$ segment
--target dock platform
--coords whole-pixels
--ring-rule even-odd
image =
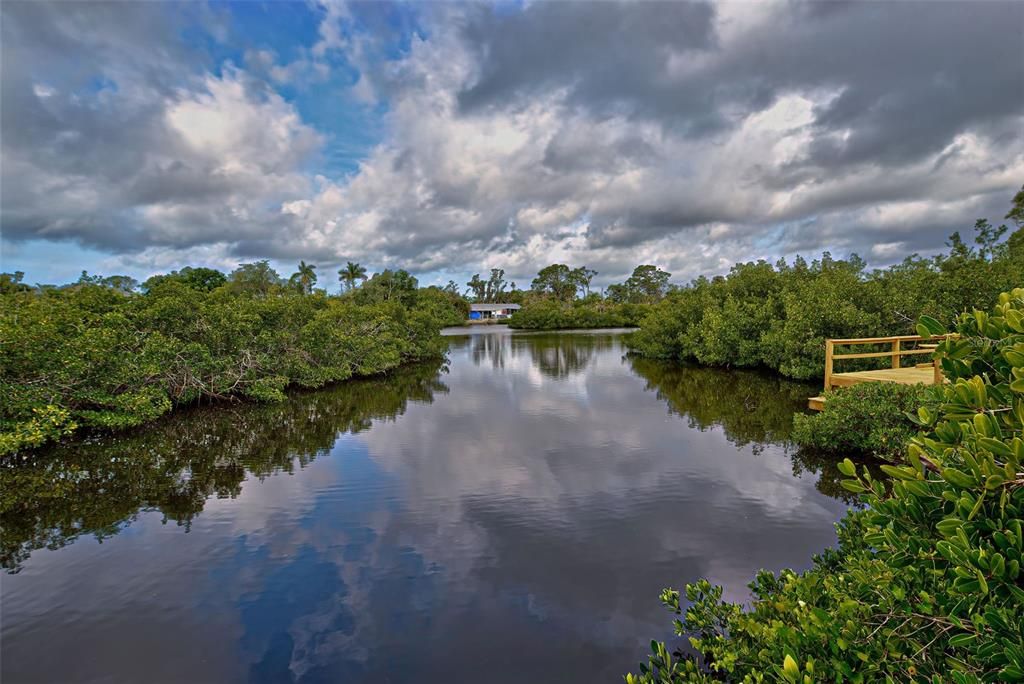
[[[946,336],[936,336],[927,339],[914,335],[871,338],[833,339],[826,340],[825,349],[826,353],[824,391],[828,392],[831,388],[849,386],[865,382],[887,382],[899,384],[941,384],[944,380],[938,360],[934,359],[926,363],[904,366],[901,361],[904,356],[934,354],[936,343]],[[837,373],[833,370],[836,359],[891,358],[891,368]],[[889,346],[889,351],[835,354],[836,347],[845,347],[859,345]],[[813,410],[823,410],[827,398],[822,395],[809,398],[807,407]]]

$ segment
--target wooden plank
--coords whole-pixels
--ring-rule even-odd
[[[831,378],[832,380],[833,368],[834,344],[832,340],[826,340],[825,355],[825,364],[824,387],[825,391],[827,391],[832,387]]]
[[[903,367],[896,369],[884,369],[869,371],[860,371],[841,373],[834,373],[831,378],[832,386],[847,386],[863,382],[891,382],[901,384],[932,384],[934,380],[933,368],[920,368],[915,367]]]
[[[847,354],[833,354],[833,359],[850,359],[879,358],[884,357],[913,355],[928,354],[934,353],[934,350],[926,349],[903,350],[897,353],[891,352],[871,352]]]
[[[849,338],[839,339],[837,338],[832,340],[836,345],[859,344],[882,343],[887,343],[895,340],[906,341],[922,341],[928,339],[944,339],[946,335],[936,335],[929,338],[925,338],[918,335],[899,335],[895,336],[864,338]]]
[[[824,409],[825,400],[825,396],[816,396],[808,399],[808,408],[812,410],[819,411]]]

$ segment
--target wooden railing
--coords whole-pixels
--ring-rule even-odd
[[[891,369],[901,369],[901,358],[905,356],[927,354],[932,354],[938,342],[945,339],[946,335],[937,335],[927,339],[917,335],[905,335],[871,338],[827,339],[825,351],[825,370],[824,387],[826,391],[831,389],[834,364],[836,359],[861,359],[891,357]],[[889,344],[892,348],[888,351],[839,354],[835,353],[835,346],[878,345]],[[933,372],[933,384],[942,384],[943,378],[939,363],[937,359],[932,361]],[[929,343],[912,349],[902,349],[903,344],[927,341]]]

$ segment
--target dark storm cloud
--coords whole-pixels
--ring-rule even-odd
[[[693,99],[680,92],[666,71],[666,57],[671,53],[691,55],[710,49],[714,44],[713,9],[708,3],[618,2],[582,3],[550,2],[529,4],[521,13],[499,14],[495,9],[479,8],[470,14],[461,32],[478,62],[479,78],[460,94],[460,104],[467,110],[506,103],[513,96],[527,96],[540,90],[570,87],[573,103],[586,108],[600,108],[604,113],[634,112],[675,107],[692,133],[715,128],[722,122],[719,112],[702,106],[707,93]]]
[[[458,95],[467,112],[488,106],[504,106],[548,90],[568,88],[573,105],[601,114],[626,112],[632,118],[653,120],[671,129],[706,133],[773,104],[782,93],[834,89],[838,95],[816,112],[812,150],[796,164],[830,168],[870,162],[883,165],[905,163],[943,149],[957,133],[1021,114],[1024,103],[1024,5],[1018,2],[868,3],[791,3],[778,7],[766,23],[724,48],[716,36],[713,7],[700,3],[555,3],[532,3],[520,13],[509,16],[488,9],[471,13],[462,32],[479,62],[477,78]],[[671,54],[681,65],[696,64],[674,75],[666,59]],[[849,132],[842,141],[834,135]]]

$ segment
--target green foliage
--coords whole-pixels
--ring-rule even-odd
[[[636,327],[646,312],[647,304],[661,298],[667,290],[670,274],[650,265],[638,266],[626,284],[609,286],[609,295],[605,298],[598,292],[591,292],[591,282],[598,272],[586,267],[571,268],[563,264],[553,264],[542,269],[532,283],[532,289],[526,294],[514,289],[506,295],[505,300],[523,305],[509,322],[510,327],[540,330],[611,327]]]
[[[348,261],[345,267],[338,271],[339,279],[344,290],[349,291],[355,289],[358,281],[364,281],[367,279],[366,268],[355,262]]]
[[[676,634],[688,637],[696,657],[671,652],[659,642],[638,674],[625,677],[630,683],[736,681],[749,682],[882,681],[1024,682],[1024,591],[1020,567],[1024,560],[1024,288],[1002,294],[994,310],[960,315],[956,328],[960,336],[938,344],[947,379],[934,403],[920,409],[916,419],[922,429],[909,443],[906,464],[881,466],[892,482],[885,484],[847,460],[840,464],[848,491],[861,494],[865,507],[850,511],[838,527],[839,546],[816,557],[809,572],[760,572],[750,586],[753,598],[749,607],[722,601],[722,589],[703,580],[687,585],[684,593],[667,588],[660,599],[681,618],[674,622]]]
[[[139,284],[135,279],[129,276],[122,275],[104,276],[96,275],[90,276],[87,271],[83,270],[78,281],[70,287],[86,285],[94,285],[108,288],[125,293],[132,292],[138,288]]]
[[[298,290],[301,294],[311,294],[317,281],[317,276],[315,272],[316,266],[300,261],[296,272],[289,278],[289,283]]]
[[[651,303],[662,299],[669,290],[669,281],[671,274],[660,269],[653,265],[640,265],[635,268],[632,274],[625,283],[609,285],[607,289],[607,299],[617,303]]]
[[[0,273],[0,295],[31,290],[31,287],[23,283],[24,273],[20,271],[12,273]]]
[[[539,294],[548,295],[556,300],[563,302],[570,302],[575,299],[578,287],[578,281],[573,275],[573,269],[564,264],[553,264],[540,270],[537,277],[531,282],[531,287],[534,292]]]
[[[551,298],[535,298],[513,314],[508,323],[510,327],[540,330],[569,329],[586,329],[610,327],[636,327],[646,311],[647,306],[638,304],[617,304],[603,300],[578,300],[568,303]]]
[[[469,315],[470,305],[468,301],[457,292],[453,292],[447,288],[443,289],[435,286],[431,286],[418,290],[416,308],[419,310],[428,312],[443,326],[456,326],[464,324]]]
[[[233,293],[257,297],[264,297],[279,289],[283,285],[283,281],[277,272],[270,266],[268,261],[264,260],[256,262],[243,264],[229,275],[228,286]]]
[[[186,267],[178,271],[154,276],[145,281],[142,286],[144,291],[149,291],[170,282],[178,282],[191,288],[207,292],[211,291],[227,283],[227,277],[221,272],[214,269],[199,267]]]
[[[283,283],[265,261],[241,266],[223,286],[207,289],[218,277],[190,269],[149,280],[142,295],[93,276],[69,288],[29,291],[11,290],[0,297],[0,453],[8,453],[63,437],[78,428],[122,429],[153,420],[176,406],[203,399],[246,398],[262,401],[281,401],[288,386],[315,387],[357,376],[381,373],[406,362],[444,354],[440,327],[464,321],[464,302],[440,291],[417,291],[415,279],[404,272],[384,272],[354,294],[334,298],[312,289],[313,279],[297,279],[299,288]]]
[[[794,417],[793,441],[802,446],[822,453],[846,456],[870,456],[891,461],[900,460],[910,438],[916,433],[917,427],[908,415],[927,402],[937,390],[936,386],[916,385],[901,385],[893,383],[863,383],[827,393],[824,410],[813,414],[798,413]]]
[[[491,269],[490,277],[486,280],[481,279],[479,274],[474,274],[467,284],[469,293],[471,293],[475,302],[495,303],[500,302],[505,302],[507,293],[505,288],[509,284],[504,280],[505,271],[501,269]]]
[[[377,304],[387,302],[398,302],[405,306],[413,306],[416,302],[416,295],[418,284],[417,279],[406,271],[400,270],[386,270],[375,274],[359,288],[352,293],[353,300],[361,304]]]
[[[775,267],[763,261],[736,265],[726,277],[702,278],[673,292],[652,307],[629,342],[634,352],[647,357],[686,360],[729,367],[765,366],[795,379],[821,378],[824,371],[824,339],[914,334],[914,322],[922,315],[947,319],[965,310],[988,306],[1000,292],[1024,283],[1024,228],[1019,229],[1004,243],[1000,243],[1005,227],[995,228],[982,221],[975,226],[977,248],[969,246],[957,235],[952,236],[949,253],[929,259],[912,256],[890,268],[868,272],[862,259],[835,260],[828,253],[809,264],[798,257],[792,265],[780,261]],[[610,288],[609,297],[626,297]]]

